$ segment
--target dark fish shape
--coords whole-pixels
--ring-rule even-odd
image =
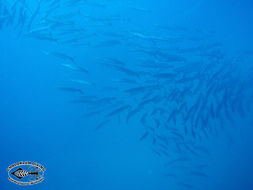
[[[130,76],[138,77],[139,78],[140,77],[138,72],[136,72],[130,69],[123,66],[116,65],[112,65],[112,67],[118,71]]]
[[[42,51],[47,55],[51,55],[64,60],[70,61],[74,63],[75,62],[74,58],[63,53],[53,51],[53,52]]]
[[[27,30],[29,31],[33,22],[39,13],[40,9],[40,7],[42,0],[40,0],[35,11],[31,17],[29,22],[27,26]]]
[[[153,152],[159,156],[161,156],[161,153],[154,149],[152,149]]]
[[[147,138],[149,134],[149,132],[145,132],[140,138],[141,141]]]
[[[95,130],[99,130],[100,129],[104,126],[110,121],[108,120],[104,120],[106,121],[103,121],[97,125]]]
[[[149,86],[142,86],[136,87],[129,89],[125,90],[125,92],[132,94],[142,93],[148,90],[156,90],[161,88],[161,86],[159,85],[151,85]]]
[[[54,37],[40,34],[28,34],[24,36],[33,37],[37,39],[42,40],[53,42],[54,42],[58,43],[59,41],[60,40]]]
[[[152,75],[156,78],[163,79],[172,78],[176,76],[176,74],[174,73],[160,73],[158,74],[157,74]]]
[[[126,79],[123,78],[117,81],[120,82],[130,84],[137,84],[137,81],[136,80]]]
[[[108,116],[112,116],[120,113],[127,109],[128,109],[131,107],[129,105],[123,106],[113,111],[106,115]]]
[[[77,92],[81,94],[83,94],[83,91],[82,90],[78,88],[66,87],[59,87],[58,89],[63,91],[72,92]]]
[[[167,145],[169,144],[168,141],[167,137],[165,136],[157,135],[157,138],[161,141]]]
[[[206,178],[209,177],[208,175],[202,172],[196,171],[191,171],[190,170],[189,175],[193,176],[204,177]]]
[[[161,99],[159,98],[161,97],[157,96],[143,101],[141,102],[140,102],[139,106],[141,106],[141,107],[147,104],[152,103],[157,103],[157,101]]]
[[[142,110],[142,108],[143,107],[139,106],[138,107],[134,109],[129,112],[128,113],[127,118],[126,116],[126,121],[128,124],[129,119]]]
[[[178,177],[174,174],[169,173],[165,173],[164,176],[167,177],[177,179]]]
[[[171,165],[175,163],[182,162],[190,161],[189,160],[189,158],[183,157],[176,159],[170,161],[165,164],[165,166]]]
[[[194,146],[195,149],[206,154],[206,155],[210,155],[210,153],[208,149],[202,146]]]
[[[88,70],[80,66],[77,66],[77,68],[79,71],[84,73],[87,74],[89,73]],[[74,60],[73,59],[73,61],[74,61]]]
[[[109,62],[115,65],[125,66],[126,64],[126,63],[118,59],[114,58],[104,58],[109,61],[111,61]]]
[[[194,189],[196,187],[194,185],[186,183],[178,183],[178,185],[185,188]]]
[[[141,87],[136,87],[129,89],[125,90],[125,92],[130,93],[141,93],[146,90],[147,87],[145,86],[139,86]]]
[[[99,44],[96,45],[96,47],[106,47],[117,46],[122,44],[121,41],[117,40],[107,40],[109,41],[104,41],[99,43]]]
[[[171,134],[175,135],[176,136],[182,140],[183,141],[184,141],[184,137],[180,134],[178,132],[172,131],[171,130]]]
[[[146,113],[142,115],[144,116],[141,117],[141,122],[144,127],[146,123],[146,119],[148,114]]]
[[[69,102],[73,103],[77,103],[90,105],[94,105],[95,103],[95,101],[93,100],[81,99],[77,99],[79,100],[73,100]]]
[[[154,118],[155,124],[156,124],[156,128],[159,128],[160,126],[160,121],[158,119]]]
[[[152,11],[148,9],[147,8],[139,7],[129,7],[132,9],[136,11],[145,13],[149,13]]]
[[[87,113],[82,116],[87,117],[95,116],[101,113],[103,111],[101,110],[97,110],[99,111],[94,111]]]

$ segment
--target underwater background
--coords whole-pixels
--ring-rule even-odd
[[[0,164],[0,190],[34,189],[39,190],[51,189],[100,190],[183,190],[187,189],[210,190],[253,190],[253,21],[253,3],[249,0],[159,0],[155,1],[141,0],[0,0]],[[41,164],[46,168],[44,182],[31,186],[20,186],[10,182],[6,168],[19,161],[33,161]]]

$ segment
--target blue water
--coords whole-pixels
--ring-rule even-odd
[[[119,190],[183,190],[188,189],[211,190],[253,190],[252,176],[253,166],[253,116],[253,34],[253,3],[249,0],[183,0],[151,1],[137,0],[123,1],[109,0],[0,0],[0,155],[0,190],[32,189]],[[33,161],[41,164],[46,168],[44,182],[31,186],[22,186],[9,182],[6,167],[20,161]]]

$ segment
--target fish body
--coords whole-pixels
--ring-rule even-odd
[[[83,94],[83,91],[82,90],[78,88],[66,87],[59,87],[58,89],[63,91],[72,92],[77,92],[81,94]]]

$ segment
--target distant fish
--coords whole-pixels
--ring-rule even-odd
[[[101,8],[105,9],[106,7],[106,5],[100,3],[96,3],[91,1],[84,0],[86,1],[83,1],[83,2],[92,7]]]
[[[201,152],[202,152],[207,155],[210,155],[210,153],[208,149],[202,146],[194,146],[194,150],[195,149]]]
[[[77,99],[79,100],[74,100],[70,101],[72,103],[76,103],[89,105],[93,106],[95,103],[95,101],[93,100],[81,99]]]
[[[184,162],[189,161],[189,158],[185,157],[180,157],[182,158],[175,159],[170,161],[165,164],[165,166],[171,165],[178,162]]]
[[[66,64],[65,63],[61,64],[61,65],[69,69],[73,70],[77,70],[76,66],[75,66],[71,64]]]
[[[178,177],[174,174],[169,173],[165,173],[164,176],[167,177],[177,179]]]
[[[142,115],[141,120],[142,125],[145,126],[147,117],[149,115],[146,113]]]
[[[154,74],[153,76],[156,78],[162,79],[166,79],[171,78],[176,76],[176,74],[175,73],[171,73],[165,72],[167,73],[162,73]]]
[[[129,105],[123,106],[113,111],[106,115],[108,116],[112,116],[120,113],[125,110],[130,108],[130,106]]]
[[[201,169],[205,169],[209,166],[206,164],[201,164],[196,166],[194,167],[196,168]]]
[[[107,40],[109,41],[104,41],[99,43],[99,44],[96,45],[96,47],[106,47],[117,46],[122,44],[121,41],[117,40]]]
[[[147,8],[137,7],[129,7],[132,9],[136,11],[145,13],[149,13],[152,11],[148,9]]]
[[[126,63],[118,59],[114,58],[104,58],[104,61],[111,61],[109,62],[115,65],[125,66],[126,64]]]
[[[42,51],[43,53],[47,55],[51,55],[64,60],[70,61],[74,63],[75,62],[74,58],[63,53],[53,51],[53,52],[46,51]]]
[[[77,69],[81,72],[88,74],[89,73],[88,70],[80,66],[77,66]]]
[[[147,138],[149,134],[148,130],[147,132],[144,133],[140,138],[141,141]]]
[[[194,189],[196,187],[194,185],[186,183],[183,183],[179,182],[178,185],[182,187],[190,189]]]
[[[138,77],[138,78],[140,77],[139,73],[123,66],[119,65],[105,64],[105,65],[110,67],[118,71],[130,76]]]
[[[66,87],[59,87],[58,89],[63,91],[72,92],[77,92],[81,94],[83,94],[83,91],[82,90],[78,88]]]
[[[110,121],[108,120],[104,120],[106,121],[103,121],[97,125],[95,130],[99,130],[100,129]]]
[[[126,118],[126,122],[128,123],[129,119],[139,112],[140,110],[141,112],[142,107],[138,106],[138,107],[133,110],[132,109],[129,113],[128,111],[128,114]]]
[[[193,176],[204,177],[206,178],[209,177],[208,175],[202,172],[196,171],[191,171],[190,170],[189,175]]]
[[[153,41],[151,40],[160,41],[167,41],[171,39],[167,37],[162,38],[164,37],[154,36],[152,36],[146,35],[142,33],[138,32],[134,32],[130,33],[133,34],[131,35],[140,39],[149,40]]]
[[[94,84],[88,81],[75,79],[73,79],[70,81],[77,83],[90,86],[94,86]]]
[[[93,111],[85,114],[82,116],[87,117],[96,116],[102,112],[101,110],[97,110],[99,111]]]
[[[152,149],[153,152],[159,156],[161,156],[161,153],[154,149]]]
[[[148,90],[153,90],[160,89],[161,86],[159,85],[152,85],[148,86],[142,86],[136,87],[129,89],[125,90],[125,92],[132,94],[142,93],[147,91]]]
[[[123,79],[115,79],[112,81],[122,83],[133,84],[137,84],[137,81],[135,80],[127,79],[121,78]]]
[[[40,1],[38,3],[35,11],[30,18],[30,19],[27,26],[27,30],[29,31],[33,22],[39,13],[40,11],[41,5],[40,7],[42,0],[38,0]]]
[[[55,37],[53,37],[50,35],[35,34],[27,34],[23,36],[25,36],[35,38],[41,40],[42,40],[58,43],[59,41],[59,39]]]

